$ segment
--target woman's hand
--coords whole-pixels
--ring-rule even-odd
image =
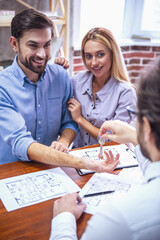
[[[67,102],[68,106],[68,109],[71,113],[73,120],[78,123],[80,122],[82,118],[81,109],[81,105],[76,99],[72,98]]]

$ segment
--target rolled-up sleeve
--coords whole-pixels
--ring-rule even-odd
[[[8,144],[11,147],[13,156],[14,156],[22,160],[29,160],[28,158],[27,151],[28,147],[34,142],[34,140],[31,135],[31,134],[27,129],[25,125],[25,122],[22,116],[18,110],[11,103],[5,99],[1,91],[0,96],[0,134],[4,142]]]

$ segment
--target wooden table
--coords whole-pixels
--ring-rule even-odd
[[[50,235],[53,206],[54,199],[52,199],[47,201],[19,209],[9,212],[6,210],[1,200],[0,201],[0,240],[15,240],[13,239],[23,240],[27,239],[32,240],[48,240]],[[24,162],[20,161],[12,163],[0,165],[0,179],[11,177],[33,172],[49,169],[54,167],[51,165],[41,164],[34,162]],[[80,176],[75,169],[63,167],[62,169],[66,172],[69,177],[81,188],[84,186],[87,181],[91,178],[92,174],[89,174],[84,176]],[[84,213],[77,222],[77,226],[78,238],[80,238],[86,227],[87,223],[91,216],[90,214]],[[110,143],[107,145],[111,145],[114,143]],[[94,145],[95,147],[100,145]]]

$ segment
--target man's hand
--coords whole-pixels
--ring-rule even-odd
[[[50,147],[59,151],[62,152],[68,153],[69,149],[69,148],[62,143],[61,142],[53,141]]]
[[[98,161],[97,160],[93,160],[87,157],[85,157],[86,165],[87,169],[93,170],[95,172],[100,173],[104,172],[109,173],[113,172],[113,171],[116,167],[118,165],[119,161],[120,154],[117,154],[115,158],[114,157],[114,156],[111,150],[107,151],[109,152],[105,151],[104,152],[106,156],[106,160],[102,160]]]
[[[56,57],[54,61],[54,63],[58,64],[62,66],[64,67],[62,68],[68,69],[69,67],[69,63],[68,59],[67,59],[64,57]]]
[[[100,129],[99,135],[100,135],[102,139],[108,139],[122,144],[122,143],[126,144],[127,143],[131,143],[135,145],[135,146],[138,144],[137,139],[136,129],[127,123],[119,120],[114,120],[110,121],[105,121],[102,125]],[[112,131],[112,133],[108,133],[107,131]]]
[[[54,217],[63,212],[69,212],[73,214],[75,216],[76,220],[81,216],[83,212],[86,207],[86,204],[81,202],[83,201],[82,200],[80,196],[76,193],[67,194],[61,198],[57,200],[54,202],[53,213],[53,217]]]

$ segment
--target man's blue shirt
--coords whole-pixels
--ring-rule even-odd
[[[77,124],[72,120],[71,115],[67,108],[67,100],[73,96],[73,93],[71,83],[67,71],[58,65],[51,65],[47,64],[45,70],[37,83],[31,82],[19,66],[15,57],[13,64],[9,67],[8,67],[0,73],[0,164],[16,161],[19,159],[24,160],[28,160],[27,151],[29,145],[35,141],[49,146],[58,136],[64,129],[69,128],[77,132]]]

